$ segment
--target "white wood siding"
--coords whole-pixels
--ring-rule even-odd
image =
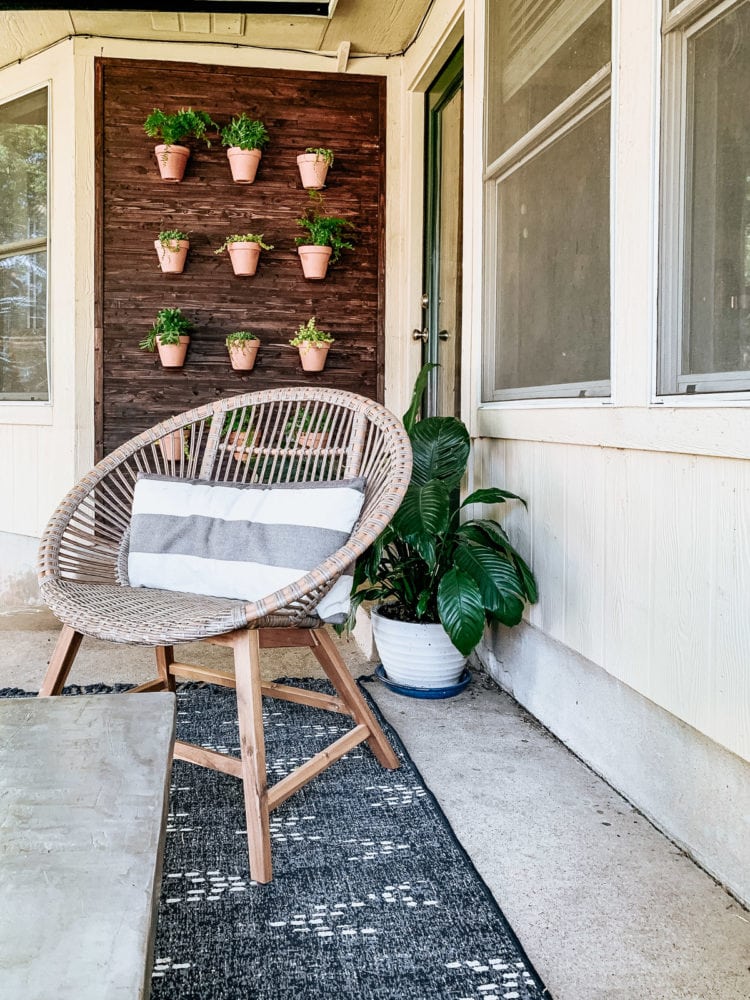
[[[671,713],[744,758],[750,757],[750,463],[746,461],[531,442],[481,439],[476,442],[475,486],[501,485],[529,500],[529,513],[516,503],[503,521],[523,552],[531,557],[540,588],[540,602],[528,612],[530,623],[600,666]]]

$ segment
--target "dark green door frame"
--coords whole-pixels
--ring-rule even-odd
[[[441,335],[445,338],[446,332],[441,330],[440,301],[441,293],[441,205],[444,194],[441,164],[443,153],[443,112],[463,86],[463,42],[461,42],[426,93],[426,116],[424,242],[423,306],[424,312],[423,329],[428,333],[423,350],[423,360],[440,364]],[[431,372],[428,384],[426,409],[428,415],[435,415],[438,410],[440,367]],[[463,150],[459,148],[456,152],[460,157]],[[456,330],[447,334],[456,336]]]

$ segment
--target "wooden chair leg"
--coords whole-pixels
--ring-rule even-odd
[[[258,630],[244,630],[233,634],[237,703],[249,857],[251,877],[257,882],[266,883],[272,880],[272,868],[267,781],[263,724],[259,644]]]
[[[176,680],[174,675],[170,673],[169,667],[175,662],[174,646],[157,646],[155,649],[155,655],[159,678],[162,681],[164,689],[174,692],[176,689]]]
[[[382,766],[392,770],[400,767],[400,762],[348,669],[333,641],[325,629],[321,628],[310,632],[314,639],[313,652],[341,699],[351,712],[357,724],[362,724],[368,727],[371,734],[367,742],[375,756]]]
[[[62,690],[80,646],[84,634],[78,632],[68,625],[64,625],[60,633],[39,692],[39,697],[45,697],[59,695]]]

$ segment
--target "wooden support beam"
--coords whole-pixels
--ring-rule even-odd
[[[200,640],[211,644],[234,648],[238,636],[248,631],[253,631],[258,633],[260,649],[296,647],[306,648],[314,645],[312,634],[314,630],[310,629],[288,628],[262,628],[257,630],[249,629],[242,629],[229,633]]]
[[[270,811],[277,807],[330,765],[339,759],[370,736],[370,730],[365,725],[359,725],[350,731],[270,788],[268,792],[268,807]]]
[[[61,693],[81,643],[83,635],[67,625],[63,625],[53,652],[38,696],[42,697],[55,696]]]
[[[264,696],[308,705],[329,711],[351,715],[344,703],[339,699],[333,696],[307,690],[307,689],[275,683],[262,683],[262,692]]]
[[[130,689],[125,693],[129,694],[152,691],[163,690],[165,689],[165,684],[161,677],[159,677]]]
[[[236,684],[233,674],[218,668],[212,668],[180,662],[175,662],[169,665],[169,674],[185,679],[217,684],[225,687],[234,688]]]
[[[241,757],[241,773],[243,782],[251,878],[260,883],[271,882],[272,868],[266,762],[263,724],[259,645],[259,637],[256,631],[246,630],[237,636],[234,646],[235,675],[237,680],[237,703]]]
[[[174,662],[174,648],[171,646],[159,646],[155,648],[155,655],[159,677],[163,680],[164,689],[174,692],[176,689],[174,675],[170,673],[170,667]]]
[[[382,766],[392,770],[400,767],[400,761],[390,745],[380,725],[368,705],[329,634],[322,629],[315,636],[314,654],[355,721],[368,729],[368,743],[372,751]]]
[[[337,72],[342,73],[346,72],[350,54],[351,42],[347,40],[342,40],[339,45],[337,52]]]
[[[242,763],[240,759],[232,756],[214,751],[183,741],[177,740],[174,745],[174,758],[182,760],[225,773],[238,778],[242,778]]]

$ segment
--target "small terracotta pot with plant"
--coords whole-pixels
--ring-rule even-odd
[[[169,273],[183,273],[187,254],[190,245],[188,233],[174,229],[160,232],[154,243],[162,272]]]
[[[155,153],[162,180],[173,182],[182,181],[191,149],[179,143],[190,136],[203,141],[210,146],[206,133],[219,128],[206,112],[189,108],[183,108],[171,114],[156,108],[146,117],[143,128],[147,135],[153,138],[160,138],[164,141],[155,147]]]
[[[254,182],[262,154],[262,149],[269,141],[268,133],[263,123],[256,120],[252,120],[243,112],[234,118],[221,130],[221,140],[223,145],[229,147],[227,153],[234,183],[249,184]]]
[[[236,331],[228,335],[225,342],[227,347],[233,370],[253,370],[260,344],[259,338],[250,331]]]
[[[304,153],[297,156],[297,162],[303,187],[308,190],[321,190],[325,185],[329,168],[334,164],[334,152],[328,148],[316,147],[308,147]]]
[[[251,426],[249,409],[237,410],[227,415],[222,430],[222,436],[225,436],[226,442],[232,449],[234,458],[238,461],[247,461],[258,436],[258,431]]]
[[[165,459],[170,462],[180,462],[183,457],[188,457],[188,450],[184,430],[180,429],[169,434],[157,441]]]
[[[345,230],[354,230],[354,224],[343,218],[320,213],[315,204],[306,214],[296,220],[297,224],[307,231],[307,235],[295,238],[305,278],[312,280],[321,280],[325,278],[329,264],[338,261],[344,249],[353,249],[353,243],[343,237]]]
[[[261,250],[272,250],[274,245],[268,245],[263,242],[263,235],[247,234],[234,234],[227,237],[221,247],[214,251],[218,255],[226,250],[229,254],[235,276],[250,276],[255,275]]]
[[[313,372],[322,371],[325,366],[330,347],[335,342],[333,337],[328,333],[318,329],[316,325],[316,317],[312,316],[306,323],[300,326],[294,338],[290,340],[290,344],[298,349],[303,370]]]
[[[330,441],[332,414],[326,410],[314,413],[305,408],[288,422],[285,428],[287,438],[301,448],[315,449],[328,447]]]
[[[194,324],[184,316],[179,308],[162,308],[157,314],[154,324],[146,337],[139,344],[141,349],[153,352],[158,349],[161,365],[166,368],[183,367],[187,350],[190,340],[189,332]]]

